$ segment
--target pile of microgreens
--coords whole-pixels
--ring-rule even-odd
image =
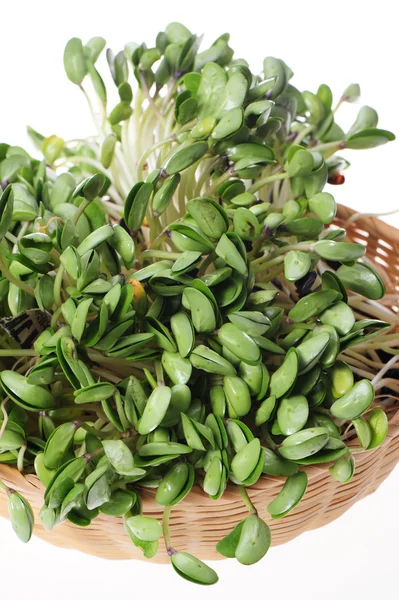
[[[237,486],[250,515],[216,546],[221,554],[251,565],[265,555],[271,542],[270,528],[259,516],[246,491],[263,475],[287,477],[284,488],[267,508],[272,518],[281,518],[295,508],[307,490],[306,464],[328,464],[331,475],[343,483],[352,479],[355,469],[354,452],[376,448],[385,438],[399,387],[392,370],[398,356],[397,315],[391,309],[398,296],[385,294],[384,272],[366,256],[362,245],[345,241],[345,230],[332,225],[337,210],[333,195],[323,190],[326,183],[342,184],[348,162],[336,152],[372,148],[395,139],[391,132],[379,128],[377,111],[364,105],[347,133],[334,121],[341,103],[359,100],[359,85],[350,84],[334,107],[331,89],[323,83],[316,92],[300,91],[291,84],[293,73],[281,59],[265,57],[262,74],[253,74],[245,60],[234,58],[227,33],[200,53],[200,38],[176,22],[157,35],[155,47],[130,43],[116,55],[108,48],[106,56],[119,101],[109,106],[107,89],[96,64],[107,43],[101,38],[69,40],[63,60],[67,76],[87,98],[97,131],[94,137],[69,141],[27,130],[44,158],[36,159],[20,147],[0,144],[0,246],[1,374],[0,463],[13,466],[23,473],[35,473],[46,488],[40,519],[48,530],[67,520],[85,527],[100,513],[122,517],[131,540],[148,558],[155,555],[162,534],[173,566],[182,577],[203,585],[217,582],[217,574],[190,554],[173,549],[169,528],[170,511],[197,484],[215,500],[221,497],[229,481]],[[12,525],[23,542],[31,539],[34,517],[27,500],[0,481],[8,496]],[[153,489],[157,503],[165,507],[163,522],[142,515],[141,489]]]

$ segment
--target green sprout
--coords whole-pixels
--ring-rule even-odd
[[[345,229],[335,227],[336,202],[324,185],[342,183],[348,164],[341,151],[373,148],[395,139],[393,133],[379,128],[377,111],[364,105],[347,133],[336,122],[340,105],[360,98],[359,85],[349,85],[334,106],[332,90],[324,83],[315,91],[300,91],[292,84],[293,73],[282,59],[265,57],[261,74],[253,73],[245,60],[235,58],[226,33],[208,48],[200,51],[201,39],[180,23],[171,23],[156,38],[154,47],[128,42],[120,52],[105,51],[114,89],[107,88],[98,63],[107,43],[102,38],[70,39],[64,51],[66,77],[86,96],[96,132],[89,138],[68,140],[27,129],[30,138],[43,157],[36,159],[23,149],[0,143],[0,407],[0,461],[26,473],[35,473],[46,489],[39,517],[47,530],[67,520],[85,527],[101,513],[123,518],[127,534],[148,559],[155,555],[162,535],[174,570],[187,580],[204,585],[217,583],[217,573],[197,558],[173,547],[169,523],[172,507],[183,500],[197,484],[216,502],[228,486],[235,485],[250,514],[216,545],[220,554],[251,565],[267,554],[272,532],[251,501],[251,487],[264,475],[286,477],[284,486],[267,508],[272,519],[282,518],[296,507],[307,491],[306,465],[323,464],[340,483],[350,481],[355,471],[354,453],[378,447],[385,439],[399,384],[389,375],[399,356],[398,317],[389,307],[398,300],[397,294],[384,301],[385,285],[378,266],[366,257],[363,245],[347,241]],[[8,494],[12,525],[22,541],[28,541],[33,531],[33,514],[27,501],[0,481],[0,488]],[[141,489],[156,488],[155,499],[164,509],[163,523],[142,514]]]

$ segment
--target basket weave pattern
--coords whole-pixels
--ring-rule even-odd
[[[336,519],[358,500],[375,491],[391,472],[399,460],[399,410],[390,420],[389,433],[382,446],[372,451],[355,453],[356,474],[349,484],[340,484],[329,475],[326,465],[306,467],[309,483],[307,492],[300,505],[282,520],[271,521],[266,509],[267,505],[279,492],[286,479],[264,476],[248,491],[261,516],[270,524],[272,532],[272,543],[276,545],[289,541],[305,531],[320,527]],[[50,533],[42,527],[38,515],[43,502],[43,487],[35,475],[22,476],[16,469],[0,464],[0,478],[12,488],[20,492],[30,502],[36,517],[35,535],[57,546],[77,549],[86,553],[109,559],[143,559],[141,551],[134,547],[124,530],[121,519],[100,515],[88,528],[82,529],[66,521]],[[173,509],[171,519],[171,534],[174,545],[178,550],[191,552],[200,559],[222,559],[215,549],[215,544],[248,514],[235,487],[229,485],[221,499],[212,501],[199,487],[195,487],[189,495]],[[396,250],[398,231],[376,218],[358,219],[347,230],[349,239],[364,244],[367,249],[367,256],[377,262],[386,285],[388,294],[399,291],[399,257]],[[142,494],[145,514],[161,519],[163,510],[154,501],[154,490],[144,490]],[[335,224],[342,226],[353,213],[351,209],[340,206]],[[161,541],[159,552],[152,562],[165,563],[169,560]],[[0,492],[0,516],[7,516],[7,501],[4,492]],[[398,311],[398,305],[392,309]]]

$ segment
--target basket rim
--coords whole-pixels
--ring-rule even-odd
[[[45,487],[35,474],[21,474],[16,467],[0,463],[0,474],[5,483],[17,491],[23,492],[27,487],[35,489],[35,493],[44,494]],[[206,494],[199,484],[194,485],[191,492],[183,500],[181,504],[199,505],[203,507],[207,505],[214,507],[231,504],[232,497],[239,499],[236,485],[229,481],[222,497],[215,501]],[[258,481],[247,489],[251,498],[255,498],[266,489],[280,488],[287,478],[283,476],[274,476],[262,474]],[[389,423],[388,434],[381,446],[371,450],[360,450],[354,454],[355,461],[380,451],[382,447],[389,445],[393,439],[399,436],[399,406]],[[160,506],[155,503],[155,495],[156,491],[149,488],[140,488],[140,493],[148,514],[160,510]],[[327,474],[326,466],[331,463],[324,463],[320,465],[307,465],[300,468],[307,473],[309,484]],[[351,441],[348,446],[355,446],[355,442]],[[195,497],[195,502],[189,501]],[[200,497],[201,502],[197,502]]]

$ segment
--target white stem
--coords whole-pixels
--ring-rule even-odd
[[[108,190],[109,196],[114,200],[118,202],[118,204],[124,205],[124,201],[122,197],[119,192],[114,185],[110,185],[109,189]]]
[[[399,359],[399,356],[393,356],[384,366],[375,376],[372,380],[372,383],[375,387],[375,385],[393,366]]]
[[[357,296],[350,296],[348,300],[349,305],[355,307],[359,310],[382,320],[386,320],[393,325],[399,323],[399,317],[392,312],[392,311],[381,304],[375,301],[370,300],[364,301],[363,297]]]
[[[132,148],[129,142],[129,136],[130,122],[133,118],[131,117],[125,121],[122,126],[121,139],[123,150],[123,154],[125,158],[125,162],[127,169],[130,169],[133,173],[135,166],[135,162],[134,158],[132,154]]]
[[[382,367],[382,364],[377,355],[377,359],[372,360],[368,358],[364,355],[356,352],[351,349],[349,349],[345,351],[346,355],[352,356],[355,359],[374,368],[381,365]]]
[[[381,380],[374,386],[376,391],[385,387],[389,388],[389,389],[398,393],[399,393],[399,385],[397,385],[397,380],[390,378],[386,378],[388,379],[383,379]],[[395,396],[395,400],[397,401],[397,396]]]
[[[0,440],[5,430],[8,420],[8,414],[6,410],[5,411],[5,406],[8,401],[8,398],[6,398],[1,402],[0,407],[1,411],[3,415],[3,420],[2,424],[0,428]]]
[[[69,156],[65,159],[55,165],[56,169],[57,168],[65,166],[69,163],[78,164],[85,163],[95,167],[100,172],[104,174],[110,178],[110,174],[108,170],[104,168],[102,164],[97,160],[90,157],[78,156]]]
[[[354,222],[359,219],[373,217],[378,218],[382,216],[388,216],[396,214],[399,212],[399,208],[391,211],[378,213],[365,213],[357,212],[355,213],[344,222],[343,228],[347,228],[349,224]]]
[[[6,232],[5,236],[11,243],[16,244],[18,243],[18,239],[10,232]]]
[[[126,164],[124,154],[120,146],[116,145],[113,164],[117,164],[117,177],[115,181],[115,173],[114,176],[115,184],[117,185],[118,189],[120,189],[123,195],[126,196],[134,184],[134,180],[133,175],[130,175],[128,168]],[[133,174],[133,167],[132,170]]]

